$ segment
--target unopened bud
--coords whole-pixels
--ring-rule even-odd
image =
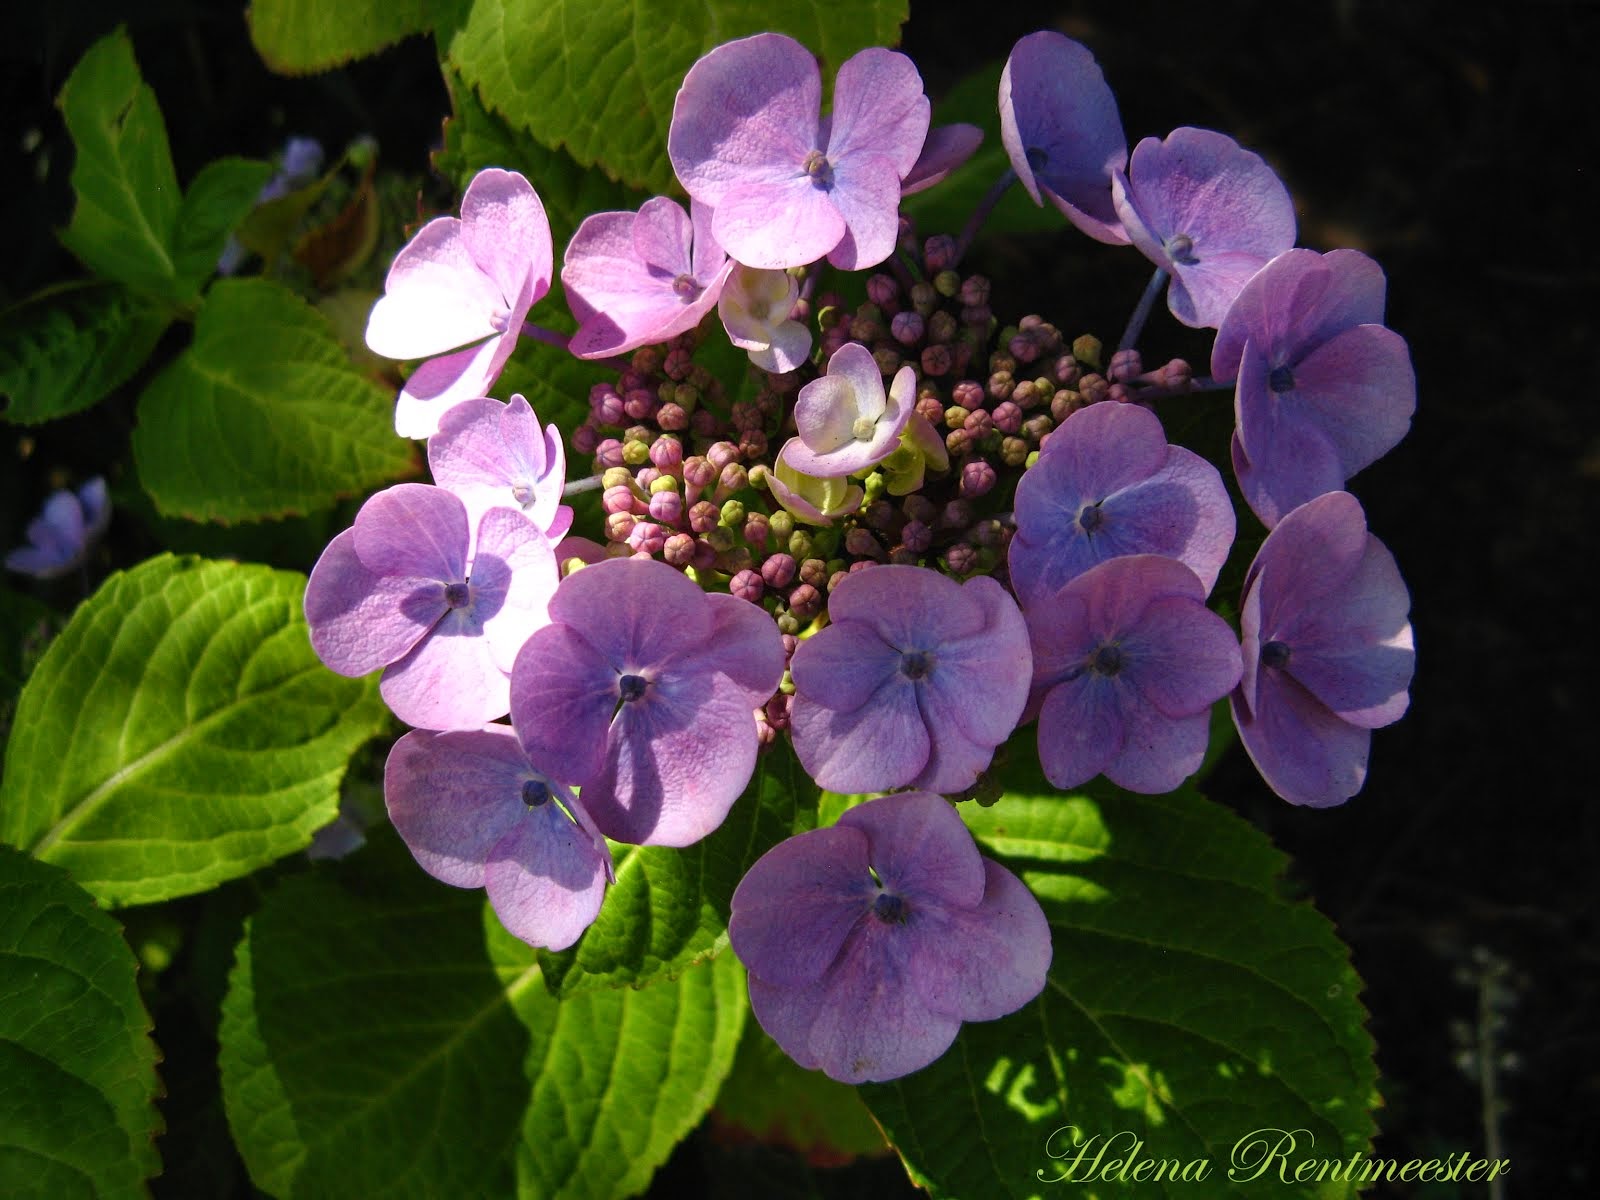
[[[790,536],[787,543],[789,553],[797,559],[804,559],[814,551],[814,539],[812,534],[805,529],[797,528]]]
[[[799,565],[799,578],[804,583],[820,589],[826,586],[828,575],[826,564],[819,558],[805,558]]]
[[[978,554],[976,548],[965,543],[958,543],[948,548],[941,559],[950,573],[957,576],[967,575],[978,566]]]
[[[962,469],[959,487],[959,493],[962,498],[973,499],[983,496],[993,489],[997,481],[997,476],[993,467],[985,460],[979,459],[967,462]]]
[[[795,528],[795,522],[793,516],[786,510],[781,510],[770,515],[769,520],[770,535],[781,543],[787,543]]]
[[[758,605],[764,593],[764,585],[761,575],[753,570],[745,569],[735,574],[730,581],[729,587],[731,595]]]
[[[684,459],[682,443],[676,437],[660,437],[650,446],[650,457],[652,464],[662,471],[667,471],[681,465]]]
[[[769,533],[769,524],[766,514],[758,512],[752,512],[747,514],[742,533],[745,541],[753,546],[764,546],[768,539]]]
[[[940,288],[941,293],[947,296],[954,295],[960,282],[951,269],[957,261],[957,242],[950,234],[938,234],[930,237],[925,241],[923,255],[925,268],[930,272],[950,275],[954,281],[949,291]],[[939,286],[936,278],[934,286]]]
[[[1007,401],[996,406],[992,415],[994,428],[1005,434],[1016,434],[1020,429],[1023,419],[1022,408],[1013,401]]]
[[[822,596],[816,588],[808,584],[801,584],[793,589],[788,598],[789,607],[794,616],[802,620],[808,620],[816,616],[822,606]]]
[[[663,559],[670,565],[681,568],[692,565],[696,541],[692,534],[679,532],[667,538],[663,548]]]
[[[711,501],[699,501],[689,508],[688,516],[690,528],[697,533],[708,533],[718,526],[720,515],[719,507]]]
[[[682,522],[683,506],[682,498],[675,491],[660,491],[652,494],[649,505],[649,514],[653,519],[666,525],[677,527]]]
[[[1092,335],[1085,334],[1075,339],[1072,344],[1071,353],[1076,362],[1087,366],[1090,370],[1098,371],[1102,360],[1103,347],[1101,341]]]
[[[896,313],[891,323],[891,333],[895,340],[905,346],[913,346],[923,338],[926,327],[925,319],[912,309]]]
[[[1030,451],[1029,443],[1021,437],[1013,436],[1007,436],[1002,441],[1000,449],[1001,462],[1008,467],[1021,467],[1025,462]]]
[[[770,556],[764,560],[761,566],[761,576],[768,586],[775,588],[783,588],[793,581],[797,570],[797,565],[793,557],[787,554],[779,553]]]
[[[889,309],[898,301],[900,288],[897,281],[890,275],[879,273],[868,278],[866,287],[868,298],[882,309]]]

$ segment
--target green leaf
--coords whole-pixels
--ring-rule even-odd
[[[323,669],[311,649],[302,612],[303,576],[257,566],[161,556],[112,577],[78,610],[29,678],[18,703],[0,796],[0,839],[71,870],[79,883],[104,904],[144,903],[202,891],[307,846],[313,833],[336,816],[339,784],[351,753],[388,723],[373,680],[348,680]]]
[[[726,948],[732,893],[755,860],[780,841],[814,826],[819,791],[802,769],[785,739],[780,739],[758,759],[754,777],[723,823],[712,835],[685,849],[615,845],[613,851],[617,878],[596,921],[573,948],[558,954],[540,953],[550,988],[565,996],[597,987],[635,986],[661,975],[673,974]]]
[[[138,995],[136,963],[117,926],[64,872],[0,845],[0,1131],[0,1194],[17,1197],[144,1196],[143,1182],[160,1168],[153,1142],[162,1125],[154,1103],[158,1090],[151,1022]]]
[[[214,284],[200,313],[193,345],[150,384],[141,398],[133,448],[141,479],[161,513],[193,519],[231,521],[296,515],[329,507],[340,497],[358,494],[415,470],[414,448],[393,434],[391,394],[354,370],[327,320],[286,288],[265,279],[224,279]]]
[[[59,628],[60,620],[52,609],[29,596],[0,586],[0,714],[9,715],[9,703],[16,698],[43,645]],[[0,722],[0,733],[4,728],[6,722]]]
[[[850,7],[847,21],[828,0],[712,0],[702,5],[685,5],[667,0],[477,0],[465,24],[448,43],[449,62],[478,89],[486,105],[551,148],[564,148],[583,166],[595,164],[633,186],[662,194],[677,189],[665,148],[673,101],[686,73],[698,58],[718,44],[763,31],[788,33],[821,55],[826,85],[843,60],[864,47],[894,43],[908,14],[907,0],[866,0]]]
[[[10,397],[2,416],[18,424],[36,424],[62,417],[94,405],[127,379],[146,361],[171,319],[166,309],[118,283],[97,280],[71,284],[45,290],[0,313],[0,396]]]
[[[252,0],[246,14],[255,48],[269,67],[282,74],[304,74],[326,70],[374,53],[410,35],[426,32],[433,27],[435,0],[343,0],[335,5],[323,0]]]
[[[450,889],[421,873],[391,833],[383,832],[365,851],[336,870],[311,873],[283,883],[251,921],[224,1006],[221,1062],[225,1102],[237,1142],[257,1186],[280,1196],[420,1195],[623,1197],[641,1191],[674,1144],[700,1120],[730,1067],[746,1011],[742,973],[731,957],[650,988],[599,992],[559,1002],[544,989],[534,952],[502,931],[478,892]]]
[[[1001,1022],[966,1024],[948,1054],[921,1072],[861,1092],[917,1180],[935,1196],[1033,1197],[1049,1193],[1073,1160],[1073,1126],[1082,1138],[1118,1136],[1125,1157],[1138,1137],[1144,1159],[1210,1160],[1206,1182],[1160,1184],[1146,1174],[1104,1194],[1255,1196],[1263,1185],[1229,1182],[1230,1151],[1246,1135],[1263,1128],[1305,1129],[1299,1154],[1334,1159],[1365,1151],[1374,1132],[1375,1070],[1358,979],[1330,923],[1307,904],[1284,899],[1278,879],[1285,860],[1254,827],[1188,789],[1160,798],[1117,793],[1053,795],[1034,763],[994,808],[962,810],[985,851],[1020,874],[1042,903],[1053,933],[1053,963],[1041,998]],[[1316,1195],[1353,1196],[1354,1185],[1328,1183]],[[1090,1148],[1076,1177],[1081,1182],[1095,1151]]]
[[[258,195],[274,172],[271,163],[229,156],[208,163],[191,182],[178,213],[174,246],[174,262],[179,279],[197,295],[202,284],[213,275],[228,238],[255,206]]]
[[[71,74],[57,99],[77,151],[71,178],[77,201],[69,227],[61,235],[63,242],[91,271],[163,296],[172,293],[175,273],[171,242],[181,200],[162,117],[153,92],[142,82],[127,32],[119,30],[95,42]]]

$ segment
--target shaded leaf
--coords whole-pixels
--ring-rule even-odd
[[[284,74],[304,74],[326,70],[374,53],[410,35],[426,32],[432,28],[434,0],[346,0],[334,5],[321,0],[252,0],[246,13],[253,43],[270,68]]]
[[[272,176],[273,168],[269,162],[227,156],[208,163],[191,182],[178,213],[174,245],[174,263],[178,277],[196,296],[205,281],[213,275],[228,238],[251,211],[262,188]]]
[[[24,685],[6,754],[6,773],[0,793],[0,838],[68,869],[93,896],[107,904],[144,903],[205,890],[302,848],[336,815],[339,785],[351,753],[388,723],[372,680],[348,680],[323,669],[311,649],[302,611],[303,576],[257,566],[161,556],[113,576],[77,611]]]

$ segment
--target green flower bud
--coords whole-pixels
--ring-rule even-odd
[[[769,529],[771,536],[782,542],[786,542],[793,532],[795,527],[794,517],[784,509],[770,515],[769,522]]]
[[[747,517],[745,506],[742,502],[731,498],[722,505],[719,517],[719,524],[729,529],[741,529],[745,523]]]
[[[666,492],[676,492],[678,488],[678,481],[676,477],[669,475],[661,475],[651,482],[650,489],[651,494]]]

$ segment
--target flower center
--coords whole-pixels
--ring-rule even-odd
[[[1041,172],[1048,162],[1048,152],[1042,147],[1031,146],[1026,149],[1025,158],[1030,168],[1036,173]]]
[[[811,177],[814,186],[822,190],[830,190],[834,183],[833,168],[821,150],[814,150],[808,153],[803,165],[804,172]]]
[[[1196,265],[1200,260],[1193,254],[1194,242],[1187,234],[1178,233],[1166,242],[1165,247],[1166,252],[1173,262],[1183,265]]]
[[[445,589],[445,600],[448,607],[452,609],[458,609],[466,607],[470,602],[471,598],[470,585],[465,582],[454,582],[447,585]]]
[[[535,497],[535,490],[532,485],[525,483],[517,483],[512,486],[511,490],[512,496],[517,505],[524,509],[530,507]]]
[[[703,289],[691,275],[681,274],[675,277],[672,286],[675,293],[682,299],[686,301],[693,301],[699,297]]]
[[[861,441],[870,441],[876,432],[877,420],[863,415],[856,418],[852,426],[852,433],[855,439]]]
[[[886,924],[905,924],[909,914],[907,905],[900,896],[887,892],[880,892],[874,901],[873,910],[875,916]]]
[[[645,695],[649,681],[644,677],[633,674],[626,674],[619,677],[619,697],[624,702],[630,702],[638,700]]]
[[[1280,394],[1292,391],[1295,387],[1295,378],[1291,369],[1287,366],[1280,366],[1273,369],[1268,376],[1269,389],[1274,393]]]
[[[925,678],[930,675],[934,665],[932,657],[924,651],[911,651],[902,655],[900,663],[900,670],[902,674],[912,681],[917,681]]]
[[[1117,675],[1124,667],[1124,657],[1118,646],[1109,643],[1100,646],[1090,655],[1088,664],[1090,669],[1100,675],[1110,677]]]
[[[535,779],[528,779],[522,784],[520,796],[523,803],[530,809],[538,808],[550,800],[551,796],[549,788],[543,781]]]
[[[1285,642],[1273,640],[1266,643],[1261,647],[1260,656],[1260,661],[1263,666],[1275,669],[1283,669],[1288,665],[1291,655],[1291,649]]]
[[[1093,533],[1103,524],[1103,515],[1099,504],[1091,504],[1085,506],[1081,511],[1078,517],[1078,524],[1085,533]]]

